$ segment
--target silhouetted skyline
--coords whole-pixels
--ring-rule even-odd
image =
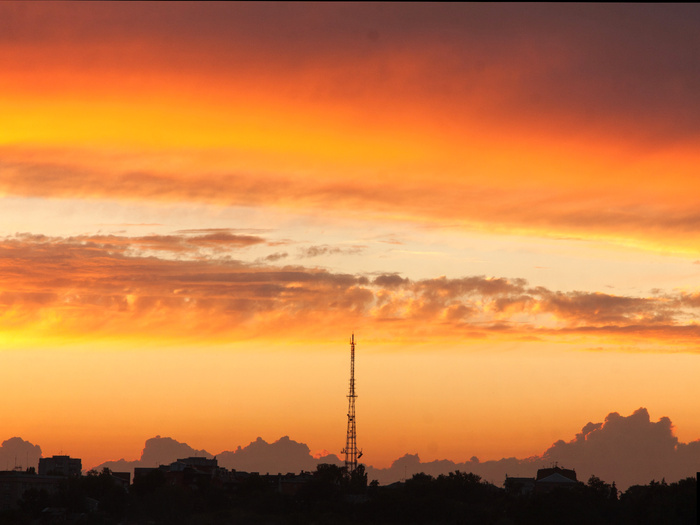
[[[614,482],[619,489],[625,490],[632,485],[642,485],[663,479],[669,482],[692,477],[700,463],[700,439],[684,444],[674,435],[672,422],[664,416],[655,422],[651,420],[647,409],[641,408],[626,417],[615,412],[607,415],[603,422],[586,424],[572,439],[559,439],[542,454],[523,458],[506,458],[482,461],[474,457],[464,463],[447,458],[434,461],[422,461],[417,454],[408,453],[398,458],[387,468],[378,468],[365,464],[368,479],[387,484],[406,479],[420,472],[434,476],[455,471],[470,472],[497,486],[502,486],[506,476],[525,477],[540,469],[556,464],[574,469],[583,481],[594,475],[610,484]],[[343,465],[343,460],[335,454],[313,456],[308,446],[285,436],[270,443],[259,437],[248,445],[215,454],[205,450],[198,450],[171,437],[157,436],[146,440],[139,459],[129,460],[106,461],[96,465],[85,465],[85,470],[93,468],[99,471],[106,468],[116,472],[133,472],[133,468],[151,468],[169,464],[181,457],[216,458],[220,467],[246,472],[281,474],[314,471],[319,464]],[[3,442],[0,448],[0,462],[4,462],[6,467],[35,467],[41,454],[41,447],[16,437]],[[70,455],[80,457],[79,450]]]

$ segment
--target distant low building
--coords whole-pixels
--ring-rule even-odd
[[[560,476],[565,478],[570,481],[577,482],[577,476],[575,470],[562,468],[556,465],[550,468],[538,469],[537,474],[536,481],[543,481],[553,476]]]
[[[260,474],[256,472],[242,472],[219,467],[216,458],[191,457],[178,459],[167,465],[161,465],[156,468],[137,467],[134,471],[134,483],[155,472],[160,472],[168,484],[194,489],[199,486],[204,486],[212,484],[220,487],[229,492],[235,492],[244,484],[256,479],[261,483],[276,489],[279,493],[290,496],[298,495],[302,487],[314,479],[313,473],[303,471],[298,475],[293,473],[281,474]]]
[[[522,477],[506,477],[504,485],[506,490],[511,493],[525,495],[548,492],[560,488],[570,488],[579,484],[575,470],[562,468],[556,465],[554,467],[539,469],[536,477],[532,478]]]
[[[0,472],[0,509],[7,509],[18,508],[20,500],[29,489],[43,490],[50,494],[55,493],[64,479],[54,476],[37,475],[33,470],[29,471],[21,471],[17,470]]]
[[[202,457],[190,457],[188,458],[177,459],[177,461],[172,463],[168,466],[168,471],[172,472],[184,470],[188,468],[198,470],[196,471],[212,473],[218,469],[218,462],[216,458],[210,459]]]
[[[134,481],[155,471],[163,472],[168,483],[173,485],[188,486],[194,486],[218,478],[223,470],[218,467],[218,462],[215,458],[211,459],[200,457],[180,458],[167,465],[161,465],[157,468],[151,468],[137,467],[134,471]]]
[[[148,475],[153,472],[156,471],[160,470],[159,468],[155,467],[137,467],[135,468],[134,469],[134,475],[133,477],[134,481]]]
[[[114,482],[118,485],[126,489],[129,487],[131,479],[131,472],[111,472],[111,477]]]
[[[80,458],[73,458],[63,455],[55,455],[50,458],[39,458],[38,472],[42,476],[48,475],[68,477],[80,476],[82,471],[82,463]]]
[[[547,492],[559,488],[566,488],[576,486],[578,482],[575,470],[561,468],[555,465],[555,467],[544,469],[539,469],[535,481],[535,492]]]
[[[277,492],[286,496],[297,496],[306,485],[314,480],[314,475],[310,472],[301,471],[299,475],[293,473],[289,473],[285,475],[278,474],[278,481]]]

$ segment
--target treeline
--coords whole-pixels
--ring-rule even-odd
[[[368,507],[377,519],[374,523],[457,524],[531,525],[554,524],[586,525],[591,524],[679,525],[696,523],[696,479],[690,478],[671,484],[653,481],[648,485],[631,487],[620,495],[614,485],[608,484],[593,476],[587,482],[547,492],[524,495],[510,493],[482,480],[476,474],[457,472],[436,477],[419,473],[394,489],[388,487],[378,493],[376,498],[368,502]],[[373,523],[371,514],[366,517]]]
[[[411,524],[491,524],[495,525],[588,524],[682,525],[697,523],[696,479],[690,478],[671,484],[653,481],[648,485],[631,487],[623,493],[595,477],[574,487],[527,495],[515,494],[483,481],[475,474],[458,472],[436,477],[418,473],[406,482],[385,486],[369,483],[361,465],[350,477],[341,466],[320,465],[307,482],[301,483],[294,494],[281,494],[278,485],[265,476],[251,475],[233,487],[220,484],[211,479],[198,478],[196,484],[186,485],[169,483],[162,471],[157,470],[135,479],[129,490],[117,485],[108,471],[67,480],[55,494],[35,490],[25,493],[17,509],[0,512],[0,523],[25,524],[73,523],[79,525],[153,524],[210,525],[222,523],[249,524]]]

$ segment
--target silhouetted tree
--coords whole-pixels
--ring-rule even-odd
[[[365,494],[367,487],[367,475],[363,464],[359,464],[350,474],[349,484],[348,489],[351,494]]]
[[[349,482],[349,478],[345,467],[341,467],[333,464],[318,464],[312,480],[305,484],[301,492],[302,498],[308,501],[327,501],[338,498],[347,487]]]
[[[313,476],[323,483],[339,486],[343,486],[345,484],[348,473],[346,467],[342,467],[332,464],[319,464]]]
[[[675,483],[666,484],[664,479],[660,482],[651,481],[649,485],[643,486],[638,485],[630,487],[620,498],[621,510],[625,522],[634,523],[642,525],[655,524],[663,525],[668,524],[693,524],[697,522],[697,483],[695,478],[688,478]]]
[[[99,501],[99,510],[111,515],[119,516],[123,515],[126,509],[127,499],[127,491],[117,482],[108,468],[104,468],[101,473],[94,470],[89,471],[87,475],[78,479],[78,483],[86,497]]]
[[[48,492],[44,489],[31,488],[25,492],[20,500],[19,505],[20,509],[28,515],[34,518],[38,518],[40,516],[43,509],[51,505],[51,500]],[[0,523],[4,523],[1,520]]]
[[[613,482],[610,488],[610,499],[615,500],[619,499],[618,498],[618,490],[614,481]]]
[[[168,484],[165,473],[158,469],[156,469],[134,479],[131,489],[131,510],[134,515],[151,519],[159,519],[173,524],[184,523],[192,510],[191,495],[180,486]]]

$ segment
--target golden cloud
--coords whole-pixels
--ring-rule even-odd
[[[492,337],[521,339],[569,337],[651,339],[673,345],[690,346],[700,330],[695,321],[699,301],[686,295],[655,295],[651,297],[629,297],[598,293],[552,291],[542,287],[530,287],[526,280],[474,276],[457,279],[439,278],[412,281],[393,274],[367,277],[298,266],[276,267],[227,258],[202,258],[196,241],[185,251],[189,237],[179,235],[165,236],[165,249],[158,239],[157,248],[171,253],[170,244],[178,246],[178,258],[142,255],[154,249],[149,237],[103,236],[63,238],[24,234],[0,240],[0,328],[7,333],[32,333],[47,337],[72,338],[85,336],[110,338],[147,337],[214,340],[232,337],[283,337],[302,334],[313,338],[354,325],[368,333],[387,334],[398,340],[419,335],[452,338]],[[220,235],[221,242],[240,241],[234,234]],[[244,236],[242,246],[252,241]]]

